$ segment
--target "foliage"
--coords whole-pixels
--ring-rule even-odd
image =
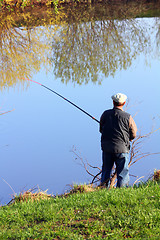
[[[48,55],[50,55],[50,42],[52,37],[54,33],[50,28],[50,24],[55,24],[60,21],[61,17],[58,13],[55,19],[53,12],[48,11],[44,13],[44,17],[42,20],[36,21],[36,24],[41,25],[46,27],[32,27],[32,24],[35,24],[35,19],[34,15],[30,12],[22,13],[13,13],[4,17],[3,14],[0,18],[0,73],[1,77],[0,84],[1,88],[5,88],[10,86],[14,86],[17,82],[24,83],[26,78],[30,78],[32,74],[39,71],[42,66],[46,69],[46,73],[49,69],[48,60]],[[17,23],[19,24],[19,17],[21,20],[21,25],[18,26]],[[58,26],[53,29],[56,31]]]
[[[118,8],[116,12],[114,10],[114,15],[110,18],[110,12],[112,8],[104,5],[105,18],[102,13],[101,19],[97,13],[99,19],[93,20],[92,15],[94,11],[88,8],[88,13],[79,17],[77,12],[75,11],[70,21],[69,21],[54,35],[52,44],[53,54],[51,60],[51,64],[53,61],[53,66],[56,77],[61,78],[63,82],[67,82],[71,81],[80,84],[85,83],[86,85],[89,81],[101,83],[102,79],[100,76],[105,76],[106,79],[110,76],[114,76],[117,70],[126,69],[131,66],[133,60],[142,52],[146,52],[147,55],[151,50],[150,42],[151,40],[149,32],[148,33],[149,26],[146,25],[145,21],[139,25],[139,20],[131,18],[126,18],[126,11],[121,10]]]
[[[14,11],[16,9],[21,9],[23,10],[28,7],[32,7],[32,8],[37,6],[41,6],[44,5],[50,7],[54,7],[54,8],[57,13],[57,10],[58,4],[62,1],[58,0],[15,0],[17,1],[13,0],[1,0],[0,3],[0,5],[1,9],[7,11],[5,10]]]
[[[160,236],[159,230],[160,218],[160,187],[156,182],[150,181],[144,184],[139,184],[140,187],[105,190],[107,189],[98,189],[92,192],[72,194],[67,197],[59,197],[51,198],[47,200],[18,202],[9,206],[4,206],[0,208],[0,239],[7,239],[67,239],[123,239],[127,238],[138,239],[158,239]]]
[[[136,4],[131,3],[128,5],[123,5],[119,4],[115,6],[111,4],[106,4],[96,10],[96,5],[77,5],[59,8],[57,15],[52,8],[44,8],[40,7],[32,8],[24,8],[22,11],[18,10],[8,13],[2,13],[0,16],[0,76],[1,74],[0,84],[1,88],[13,86],[18,83],[25,83],[25,78],[32,78],[32,75],[37,72],[43,67],[47,71],[54,71],[56,77],[61,78],[61,81],[66,83],[70,81],[76,84],[88,83],[89,81],[101,83],[102,79],[100,76],[106,76],[104,77],[114,76],[119,69],[127,69],[142,51],[146,55],[152,51],[150,26],[144,20],[144,24],[140,25],[137,19],[133,18],[136,14],[145,13],[148,9],[152,9],[153,5],[142,5],[138,8]],[[156,57],[160,55],[159,50],[159,24],[159,18],[156,17],[153,29],[156,33],[155,40],[157,48],[154,53]],[[58,2],[50,2],[57,7]],[[22,5],[25,5],[28,0],[24,0]]]

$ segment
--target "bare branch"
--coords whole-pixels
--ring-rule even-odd
[[[95,177],[94,174],[93,174],[89,171],[87,165],[88,167],[88,162],[86,166],[85,161],[84,163],[83,158],[78,154],[77,153],[75,148],[74,148],[70,151],[73,152],[80,161],[82,166],[84,167],[86,172],[91,176],[94,178]]]
[[[0,115],[3,115],[10,112],[14,111],[16,109],[11,110],[6,112],[0,113]]]
[[[98,176],[102,173],[102,169],[98,174],[95,175],[91,182],[93,185],[93,182],[94,184],[96,177],[98,182],[101,178],[98,178]]]
[[[133,184],[133,186],[141,179],[145,177],[143,176],[139,177]]]
[[[1,177],[4,182],[8,185],[13,192],[14,195],[16,195],[15,191],[14,190],[11,186],[6,180]]]

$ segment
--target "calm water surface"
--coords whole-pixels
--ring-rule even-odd
[[[0,81],[1,89],[0,100],[1,112],[15,110],[1,116],[0,125],[1,138],[0,143],[1,153],[0,184],[0,199],[2,204],[8,202],[14,190],[17,193],[38,186],[42,189],[54,194],[63,192],[68,189],[68,184],[90,182],[92,178],[88,175],[80,164],[79,156],[94,166],[101,167],[101,159],[100,136],[98,123],[60,98],[39,85],[27,81],[28,78],[41,83],[53,89],[88,112],[99,120],[102,113],[105,109],[112,108],[111,94],[118,92],[122,92],[128,95],[129,101],[128,110],[135,118],[140,134],[145,134],[160,127],[160,114],[158,105],[160,94],[160,20],[158,9],[152,6],[139,9],[134,6],[108,6],[82,6],[77,10],[68,8],[61,10],[57,16],[50,10],[41,10],[38,16],[36,11],[6,16],[1,19],[0,52]],[[130,179],[131,184],[138,178],[142,176],[146,179],[155,169],[160,169],[159,155],[152,155],[139,161],[130,168],[130,173],[135,176]],[[151,153],[160,152],[159,144],[160,140],[160,135],[157,131],[144,141],[139,153]]]

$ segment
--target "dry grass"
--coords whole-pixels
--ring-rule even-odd
[[[157,181],[160,181],[160,170],[156,170],[154,171],[153,180]]]
[[[70,185],[71,190],[68,192],[62,195],[62,196],[66,196],[64,197],[71,195],[71,194],[80,193],[84,193],[93,192],[98,189],[94,186],[92,185],[94,184],[81,184],[79,185]]]
[[[48,194],[47,191],[48,190],[44,191],[43,191],[39,189],[36,192],[35,189],[29,189],[29,190],[22,192],[18,195],[14,195],[10,202],[9,201],[8,205],[13,204],[17,202],[25,202],[30,201],[34,202],[33,201],[45,200],[49,199],[48,200],[53,197],[55,197],[51,194]]]
[[[37,201],[44,200],[48,200],[55,197],[55,195],[49,194],[46,192],[49,190],[43,191],[39,189],[36,192],[34,188],[26,191],[21,192],[19,195],[14,194],[12,198],[8,204],[7,205],[13,204],[18,202]],[[83,193],[92,192],[96,190],[98,188],[96,188],[91,184],[88,185],[84,184],[82,185],[70,185],[71,190],[68,192],[61,195],[56,195],[59,197],[66,197],[72,194],[79,193]]]

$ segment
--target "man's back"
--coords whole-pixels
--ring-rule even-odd
[[[129,152],[129,148],[130,144],[129,142],[130,138],[130,114],[129,114],[118,108],[114,107],[113,109],[107,110],[102,114],[100,121],[100,132],[102,133],[101,140],[101,146],[103,151],[108,152],[120,153],[124,152]]]

